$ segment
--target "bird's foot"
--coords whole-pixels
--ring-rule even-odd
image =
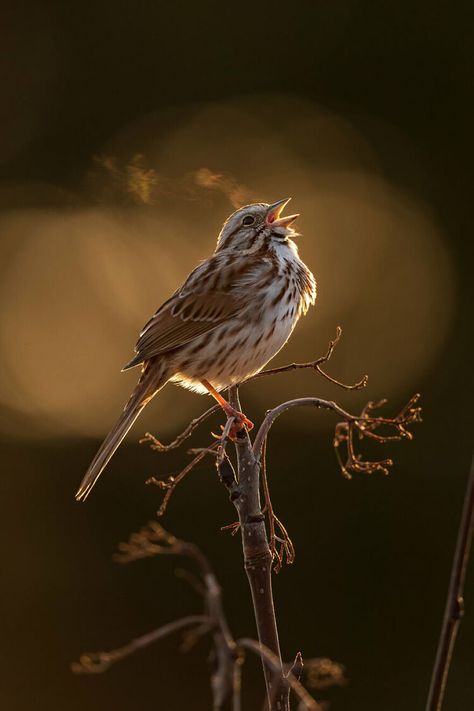
[[[208,381],[203,379],[201,383],[221,406],[228,418],[233,418],[234,421],[227,435],[231,440],[235,441],[237,434],[245,427],[250,431],[255,426],[243,413],[235,409]]]
[[[226,438],[232,441],[236,441],[239,432],[241,432],[244,427],[249,431],[254,428],[254,423],[250,420],[241,412],[236,410],[229,405],[227,407],[223,408],[228,418],[233,418],[233,422],[226,434]],[[218,435],[211,433],[216,439],[221,439],[223,435]],[[222,433],[226,431],[226,426],[222,425],[220,427]]]
[[[234,421],[229,431],[228,437],[234,442],[239,432],[245,427],[249,431],[254,428],[254,423],[245,416],[245,414],[235,409],[230,405],[226,405],[228,406],[223,408],[228,418],[233,418]]]

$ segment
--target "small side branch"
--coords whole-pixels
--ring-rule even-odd
[[[307,397],[305,398],[299,398],[287,401],[268,411],[254,439],[253,450],[255,456],[260,458],[264,442],[273,424],[277,418],[285,412],[294,408],[307,406],[330,410],[340,415],[344,420],[349,421],[355,418],[333,402],[314,397]]]
[[[279,573],[282,567],[285,558],[288,565],[292,564],[295,559],[295,549],[290,537],[285,526],[277,516],[274,511],[269,488],[266,467],[266,438],[262,446],[261,469],[262,482],[265,504],[265,511],[268,520],[269,534],[269,545],[272,556],[274,573]]]
[[[146,484],[153,484],[166,492],[162,502],[158,510],[157,514],[160,518],[165,513],[170,499],[173,494],[176,487],[195,467],[206,455],[218,449],[220,442],[215,442],[205,449],[200,449],[194,458],[176,475],[171,475],[164,480],[158,479],[155,477],[151,477],[147,479]]]
[[[371,414],[375,409],[386,403],[385,399],[377,403],[369,402],[364,408],[359,416],[351,415],[334,402],[312,397],[294,399],[283,403],[268,411],[256,435],[253,447],[254,454],[260,462],[264,443],[273,424],[280,415],[293,408],[307,406],[330,410],[342,417],[343,421],[337,425],[333,442],[343,475],[347,478],[351,478],[353,473],[372,473],[379,470],[386,474],[393,463],[390,459],[379,460],[374,462],[362,460],[361,455],[356,454],[354,444],[354,433],[358,433],[360,439],[367,437],[382,443],[403,438],[412,439],[412,433],[407,429],[409,425],[421,421],[421,409],[418,405],[420,395],[416,394],[410,400],[394,418],[376,417]],[[344,442],[347,447],[347,459],[344,463],[339,454],[339,447]]]
[[[151,448],[156,451],[165,452],[178,448],[194,431],[199,425],[221,409],[219,405],[215,405],[190,422],[186,428],[169,444],[162,444],[155,436],[148,432],[138,441],[141,443],[149,443]]]
[[[474,525],[474,460],[472,461],[459,528],[446,606],[428,698],[426,711],[439,711],[442,707],[447,681],[448,674],[459,625],[464,612],[464,601],[463,596],[466,572],[472,540]]]
[[[324,363],[328,362],[332,355],[335,347],[338,343],[342,334],[342,330],[339,325],[336,331],[336,335],[335,339],[330,341],[326,354],[313,361],[304,363],[294,363],[283,366],[262,371],[245,380],[243,384],[265,376],[275,375],[300,369],[311,369],[316,371],[322,376],[330,382],[346,390],[359,390],[367,386],[368,380],[368,375],[364,375],[360,380],[353,384],[345,384],[326,373],[321,367]]]

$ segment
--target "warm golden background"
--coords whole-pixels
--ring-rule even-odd
[[[181,659],[173,642],[166,642],[98,678],[73,678],[67,666],[82,650],[115,646],[200,604],[173,577],[169,560],[119,570],[110,561],[115,543],[155,513],[160,493],[142,487],[146,476],[176,471],[185,455],[161,458],[136,444],[146,428],[168,439],[208,405],[207,400],[169,385],[150,406],[85,506],[74,505],[73,493],[97,445],[126,400],[137,373],[120,374],[143,323],[214,245],[222,220],[240,204],[293,196],[292,211],[301,212],[299,249],[318,279],[318,301],[274,364],[312,359],[324,352],[339,323],[344,333],[329,370],[349,382],[368,372],[370,385],[363,393],[343,393],[306,371],[261,381],[242,390],[246,413],[257,422],[268,407],[290,396],[310,394],[334,398],[350,410],[386,395],[394,410],[415,391],[421,391],[426,415],[413,443],[386,448],[396,462],[392,477],[346,482],[340,477],[330,446],[334,420],[326,413],[292,413],[274,429],[270,458],[275,504],[293,534],[298,560],[275,581],[284,655],[331,656],[346,664],[350,685],[332,696],[334,709],[422,709],[438,634],[470,451],[470,290],[472,113],[468,89],[472,73],[471,10],[453,14],[430,3],[322,1],[283,6],[162,3],[27,3],[8,9],[0,31],[4,51],[0,81],[3,110],[0,120],[0,435],[3,446],[4,635],[4,707],[10,709],[148,709],[161,698],[159,709],[210,708],[203,649]],[[206,549],[224,584],[230,620],[236,632],[254,634],[237,544],[218,530],[234,516],[209,464],[196,471],[177,493],[165,522],[176,534],[192,538]],[[472,707],[473,617],[467,610],[452,671],[445,711]],[[258,666],[248,667],[248,708],[258,692]],[[208,425],[192,442],[206,444]]]

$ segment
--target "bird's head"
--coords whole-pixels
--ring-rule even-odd
[[[227,250],[239,252],[269,247],[273,244],[284,243],[292,236],[296,234],[291,225],[299,215],[281,216],[282,211],[291,198],[287,198],[271,204],[261,203],[254,203],[238,209],[225,222],[219,235],[216,251]]]

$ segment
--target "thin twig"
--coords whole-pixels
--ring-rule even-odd
[[[284,525],[276,515],[274,511],[268,483],[266,461],[266,437],[262,446],[261,466],[261,472],[262,484],[265,502],[265,513],[267,514],[269,529],[269,545],[273,560],[273,568],[276,574],[280,572],[285,556],[287,564],[293,564],[295,557],[295,550],[292,542]],[[281,537],[276,535],[276,530],[275,526],[278,527]]]
[[[178,474],[174,476],[170,476],[165,480],[161,480],[154,477],[147,479],[146,484],[153,484],[166,491],[166,493],[160,506],[157,512],[158,517],[162,517],[167,508],[170,499],[176,487],[194,468],[208,453],[214,449],[217,449],[221,442],[216,442],[208,448],[200,450],[196,456]]]
[[[346,421],[353,421],[355,418],[344,410],[333,401],[329,401],[314,397],[307,397],[290,400],[283,403],[268,411],[255,437],[253,447],[253,451],[256,456],[260,458],[262,450],[263,443],[271,427],[276,419],[282,414],[288,410],[296,407],[309,406],[331,410],[342,417]]]
[[[164,452],[177,448],[190,436],[199,425],[220,409],[220,405],[214,405],[199,416],[193,419],[181,433],[169,444],[162,444],[155,436],[148,432],[138,441],[141,443],[149,443],[152,449],[157,451]]]
[[[290,668],[286,674],[291,674],[299,681],[303,672],[304,668],[304,663],[303,658],[301,652],[298,651],[292,664]]]
[[[79,674],[85,673],[92,674],[102,673],[108,669],[111,665],[163,638],[175,632],[190,626],[207,624],[209,627],[210,621],[208,617],[201,615],[191,615],[166,624],[155,630],[138,638],[132,640],[127,644],[115,650],[82,654],[79,661],[71,664],[71,668],[74,673]]]
[[[304,363],[294,363],[283,366],[262,371],[250,377],[241,384],[245,384],[261,377],[279,374],[299,369],[312,369],[317,371],[321,375],[332,383],[346,390],[358,390],[366,387],[368,380],[368,375],[364,375],[360,380],[353,384],[345,384],[335,379],[320,368],[322,364],[327,362],[331,357],[335,347],[339,341],[343,330],[338,325],[335,339],[330,341],[326,354],[313,361]]]
[[[466,572],[472,540],[474,525],[474,461],[473,459],[467,485],[456,545],[446,606],[430,687],[426,711],[439,711],[442,707],[453,651],[460,622],[464,612],[464,601],[463,596]]]

